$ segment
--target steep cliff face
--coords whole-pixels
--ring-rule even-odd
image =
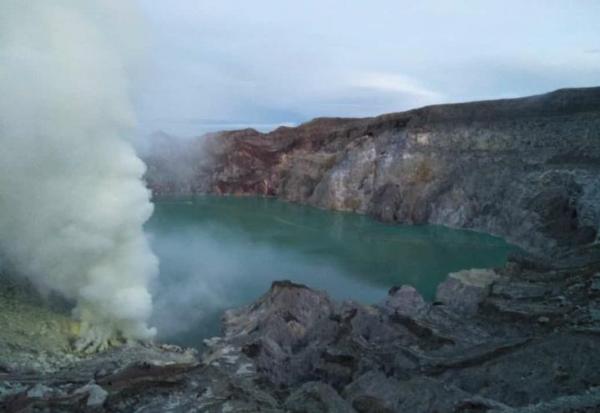
[[[586,248],[597,242],[600,223],[600,88],[561,90],[547,94],[525,98],[432,106],[405,112],[364,119],[317,119],[295,128],[280,128],[265,135],[251,129],[205,136],[195,156],[188,156],[184,162],[194,169],[192,185],[174,181],[167,187],[161,186],[161,160],[149,159],[148,183],[155,193],[201,193],[268,195],[325,208],[367,213],[386,221],[415,224],[432,223],[477,230],[499,235],[533,252],[556,253]]]

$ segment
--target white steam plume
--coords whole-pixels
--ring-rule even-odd
[[[141,180],[145,167],[136,155],[129,140],[134,126],[134,118],[128,94],[127,70],[139,48],[133,32],[136,22],[132,2],[124,0],[2,0],[0,7],[0,250],[40,288],[52,290],[76,301],[75,315],[83,321],[81,348],[97,349],[119,334],[126,339],[151,339],[156,332],[145,323],[152,311],[152,301],[147,287],[157,270],[157,262],[148,245],[142,226],[152,213],[149,193]]]

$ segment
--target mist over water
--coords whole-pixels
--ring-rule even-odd
[[[39,288],[57,292],[76,303],[75,316],[82,321],[80,349],[100,348],[116,335],[136,339],[149,339],[156,333],[146,322],[153,308],[147,285],[157,272],[157,260],[150,250],[142,226],[152,213],[149,192],[141,181],[145,168],[135,153],[129,139],[133,135],[134,117],[129,96],[129,72],[141,52],[136,11],[130,2],[106,0],[67,0],[45,1],[3,0],[0,5],[0,200],[0,250],[5,259]]]
[[[434,226],[408,226],[388,225],[360,215],[327,211],[270,199],[203,196],[194,198],[164,199],[156,201],[155,213],[147,225],[153,249],[160,258],[160,276],[154,288],[155,309],[152,321],[159,329],[159,339],[198,347],[202,339],[219,333],[220,317],[225,309],[253,302],[268,289],[274,280],[287,279],[325,290],[337,299],[351,299],[366,303],[382,302],[391,286],[406,284],[414,285],[427,299],[432,299],[437,286],[450,272],[470,268],[501,266],[513,248],[501,239],[483,234]]]

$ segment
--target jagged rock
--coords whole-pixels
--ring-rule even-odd
[[[394,412],[401,396],[397,393],[401,382],[392,377],[388,377],[382,372],[374,371],[370,371],[359,377],[344,389],[344,396],[349,400],[356,411],[360,413],[374,412],[378,411],[385,412]]]
[[[52,389],[40,383],[37,383],[31,388],[27,391],[27,397],[32,398],[43,398],[47,395],[52,392]]]
[[[106,400],[108,395],[108,392],[98,385],[93,383],[84,386],[76,390],[74,394],[87,394],[86,406],[90,408],[96,408],[102,406]],[[30,397],[28,393],[29,398]]]
[[[577,413],[594,413],[600,411],[600,388],[596,387],[589,390],[582,394],[563,396],[547,402],[542,402],[535,405],[521,408],[500,407],[490,410],[489,413]]]
[[[454,311],[468,315],[471,315],[477,312],[479,304],[488,296],[492,283],[500,277],[493,270],[485,269],[472,269],[449,274],[448,278],[437,287],[436,297],[436,301],[451,307]]]
[[[284,405],[285,409],[292,413],[353,413],[355,412],[349,402],[345,400],[329,385],[319,382],[307,382],[301,386],[288,397]]]
[[[388,296],[384,304],[385,308],[391,311],[406,315],[416,315],[426,307],[425,301],[418,291],[414,287],[405,285],[399,288],[395,288],[390,289]]]
[[[598,268],[569,269],[544,278],[545,270],[538,272],[513,264],[490,273],[469,272],[453,278],[477,287],[514,282],[515,289],[502,290],[502,298],[491,293],[480,305],[471,307],[468,318],[459,304],[428,304],[414,289],[407,287],[393,289],[381,305],[370,306],[348,301],[338,304],[322,292],[289,282],[277,282],[254,304],[226,312],[224,319],[224,336],[205,341],[207,348],[199,361],[194,353],[171,346],[139,345],[119,347],[76,362],[58,371],[38,374],[20,370],[0,373],[0,410],[16,410],[72,412],[87,411],[200,411],[204,412],[241,411],[283,412],[287,411],[426,412],[520,411],[525,408],[538,409],[542,406],[595,406],[595,395],[585,393],[600,381],[600,355],[597,351],[600,322],[594,320],[588,309],[598,305],[598,297],[589,294],[590,284]],[[550,315],[548,322],[541,323],[528,312],[536,309],[534,305],[546,308],[567,308],[570,322],[561,322]],[[509,318],[504,311],[490,307],[489,300],[501,300],[505,309],[514,310],[516,302],[527,317]],[[563,304],[574,301],[579,302],[579,311]],[[32,389],[32,384],[38,384],[43,393]],[[92,389],[97,389],[98,397],[89,396]]]

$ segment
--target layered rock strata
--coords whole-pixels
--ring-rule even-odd
[[[597,242],[600,223],[600,88],[558,90],[548,94],[524,98],[432,106],[404,112],[363,119],[317,119],[295,128],[282,127],[265,135],[251,129],[213,134],[186,144],[171,142],[163,135],[163,146],[170,150],[157,150],[144,157],[148,165],[147,182],[156,195],[206,193],[271,196],[324,208],[367,213],[386,221],[411,224],[431,223],[476,230],[499,235],[531,252],[555,257],[581,249],[584,257],[589,256],[588,247]]]

